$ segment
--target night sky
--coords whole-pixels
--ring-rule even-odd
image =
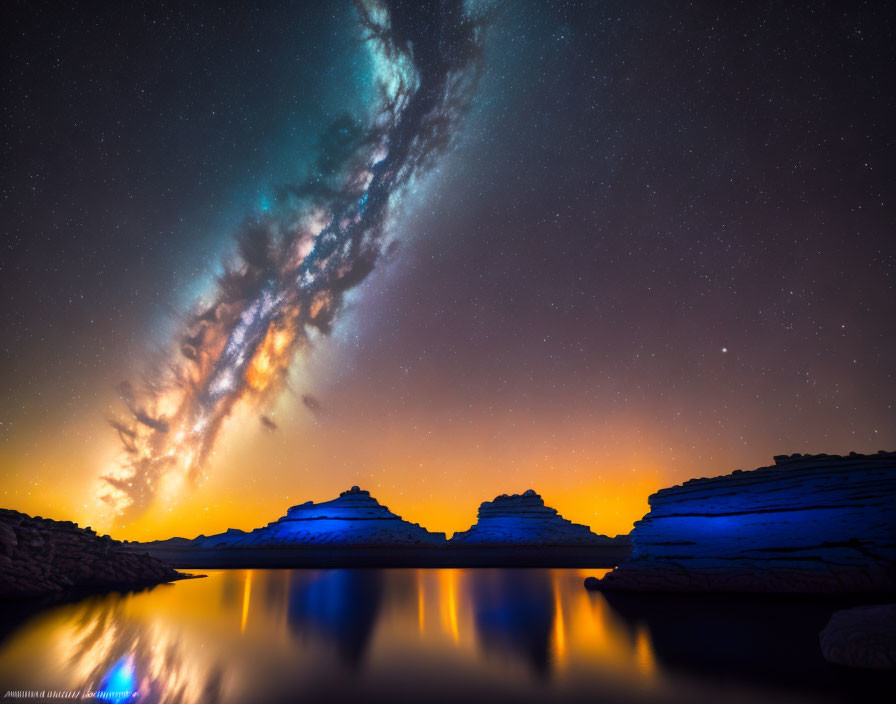
[[[121,538],[168,537],[263,525],[303,500],[324,500],[357,483],[407,519],[448,533],[470,527],[480,501],[533,488],[565,516],[605,533],[625,532],[645,512],[648,493],[686,479],[767,465],[775,453],[895,450],[896,271],[894,13],[885,3],[724,3],[540,2],[474,3],[475,20],[398,3],[388,28],[392,57],[365,34],[359,8],[336,1],[223,8],[212,2],[109,5],[106,12],[33,1],[4,8],[0,408],[0,505],[104,528]],[[392,60],[406,73],[405,108],[378,113],[393,86]],[[164,373],[172,364],[206,369],[176,390]],[[222,358],[242,319],[245,362]],[[320,251],[327,235],[340,244],[335,254]],[[187,394],[173,413],[168,394]],[[261,320],[266,295],[276,310]]]

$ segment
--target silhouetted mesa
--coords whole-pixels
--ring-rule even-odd
[[[264,527],[247,532],[231,528],[225,533],[209,536],[200,536],[191,541],[176,538],[171,540],[143,544],[148,547],[182,543],[199,548],[222,548],[278,546],[349,546],[442,545],[446,542],[445,533],[430,532],[416,524],[405,521],[381,504],[366,491],[354,486],[350,490],[342,492],[337,499],[316,504],[311,501],[289,508],[286,515]]]
[[[477,522],[469,530],[455,533],[450,542],[457,545],[519,545],[540,546],[563,545],[618,545],[627,546],[631,544],[628,535],[611,538],[593,533],[588,526],[573,523],[559,515],[557,510],[546,506],[541,496],[531,489],[521,494],[501,495],[480,505]]]
[[[481,505],[479,523],[448,541],[443,533],[430,531],[391,512],[366,491],[354,487],[334,500],[317,504],[310,502],[290,508],[285,517],[248,533],[234,528],[218,535],[198,537],[192,540],[181,538],[132,545],[175,565],[208,567],[449,566],[544,566],[611,567],[619,563],[631,550],[627,537],[613,539],[593,534],[586,526],[574,524],[558,515],[556,510],[545,507],[541,497],[531,491],[519,496],[503,496]]]
[[[707,479],[693,479],[679,486],[661,490],[649,498],[650,512],[636,524],[631,535],[634,547],[631,557],[591,588],[623,590],[830,593],[886,592],[896,587],[896,452],[882,452],[872,455],[776,455],[774,466]]]
[[[77,524],[36,517],[10,510],[0,509],[0,598],[21,598],[63,594],[67,592],[119,589],[135,589],[188,577],[147,554],[138,554],[107,536],[99,536],[89,528],[79,528]]]

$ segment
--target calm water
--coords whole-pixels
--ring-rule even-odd
[[[96,597],[23,614],[20,607],[7,607],[0,653],[0,697],[8,690],[82,690],[134,686],[139,701],[184,703],[322,701],[553,701],[808,702],[856,699],[865,676],[826,665],[818,654],[817,633],[833,607],[826,604],[667,598],[611,597],[585,591],[582,578],[602,570],[488,569],[398,569],[390,570],[205,570],[209,578],[163,585],[142,593]],[[874,686],[893,684],[877,676]]]

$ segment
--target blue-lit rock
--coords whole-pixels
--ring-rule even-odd
[[[628,536],[610,538],[593,533],[587,526],[573,523],[559,515],[556,509],[545,506],[542,497],[530,489],[522,494],[502,495],[480,505],[477,523],[468,530],[456,533],[449,542],[453,545],[531,545],[535,546],[556,545],[628,545]]]
[[[705,591],[839,593],[888,591],[896,587],[896,452],[882,452],[872,455],[806,455],[776,456],[774,466],[707,479],[694,479],[650,496],[650,511],[635,527],[631,535],[634,547],[631,557],[601,580],[599,588],[650,591]]]
[[[235,529],[213,536],[200,536],[194,540],[179,542],[198,548],[215,548],[277,546],[362,546],[445,545],[445,533],[431,532],[416,524],[405,521],[381,504],[367,492],[355,486],[333,500],[316,504],[311,501],[289,508],[286,515],[264,527],[247,532]],[[171,544],[181,539],[172,539]]]

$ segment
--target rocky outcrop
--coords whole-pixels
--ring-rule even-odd
[[[616,540],[592,534],[588,528],[561,518],[554,509],[545,507],[540,497],[532,491],[521,496],[501,497],[482,505],[479,524],[447,541],[444,533],[429,531],[419,525],[405,521],[356,486],[334,500],[317,504],[309,502],[290,508],[286,515],[262,528],[248,532],[232,529],[217,535],[129,544],[127,548],[149,553],[170,564],[194,568],[263,567],[318,568],[371,567],[614,567],[632,551],[627,536]]]
[[[631,535],[634,547],[631,557],[601,580],[598,588],[655,591],[705,591],[841,593],[889,591],[896,585],[896,452],[882,452],[872,455],[807,455],[775,456],[775,465],[746,472],[738,470],[726,476],[691,480],[680,486],[664,489],[649,497],[650,511],[635,527]]]
[[[559,545],[628,545],[628,535],[611,538],[593,533],[587,526],[573,523],[559,515],[556,509],[545,506],[543,498],[531,489],[522,494],[502,495],[480,505],[477,522],[469,530],[456,533],[449,542],[453,545],[475,546],[510,545],[552,546]]]
[[[845,666],[870,669],[896,669],[896,604],[887,604],[861,607],[838,611],[834,613],[819,638],[823,655],[828,661]]]
[[[142,544],[150,549],[183,547],[209,549],[259,547],[336,547],[445,545],[445,533],[430,532],[415,523],[407,522],[381,504],[366,491],[354,486],[333,500],[316,504],[311,501],[289,508],[286,515],[264,527],[247,532],[232,528],[224,533],[210,536],[200,536],[192,540],[179,538]]]
[[[15,511],[0,509],[0,598],[15,598],[56,595],[78,590],[132,589],[188,577],[150,556],[123,549],[122,544],[106,535],[99,536],[89,528],[79,528],[77,524],[30,516]]]

